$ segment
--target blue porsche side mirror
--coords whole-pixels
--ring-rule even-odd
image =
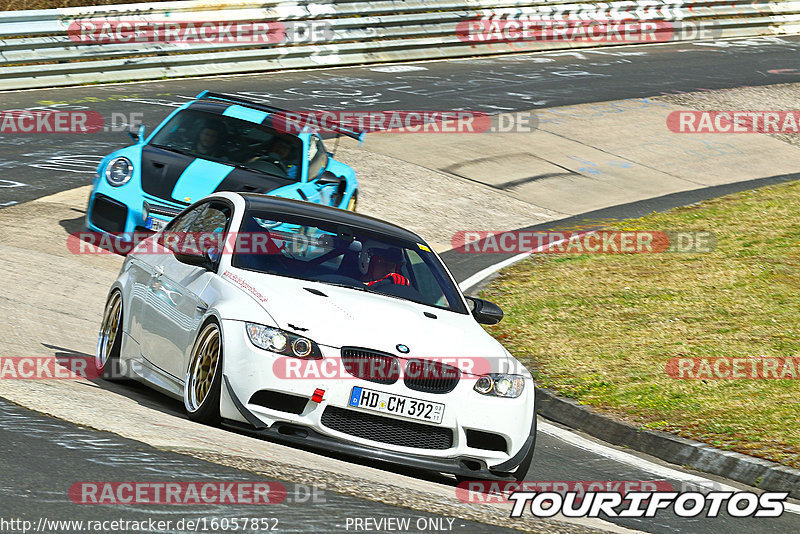
[[[145,138],[145,125],[140,125],[136,133],[129,129],[128,134],[132,139],[135,142],[139,143],[143,143]]]
[[[316,180],[316,183],[321,186],[332,185],[340,185],[345,179],[336,175],[329,171],[325,170],[320,175]]]

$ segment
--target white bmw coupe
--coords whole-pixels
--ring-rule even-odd
[[[189,206],[162,231],[140,242],[127,257],[107,299],[95,359],[104,378],[131,377],[183,401],[189,418],[343,453],[451,474],[463,479],[523,479],[530,465],[536,436],[534,383],[529,372],[478,324],[497,324],[503,313],[495,304],[463,295],[439,256],[416,234],[381,220],[324,206],[259,194],[217,193]]]

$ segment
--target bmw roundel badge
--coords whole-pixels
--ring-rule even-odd
[[[400,353],[407,354],[411,351],[410,350],[408,346],[402,344],[398,344],[396,347],[396,348]]]

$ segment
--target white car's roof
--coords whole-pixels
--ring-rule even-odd
[[[215,193],[213,197],[220,197],[232,200],[236,197],[243,199],[247,210],[262,210],[273,213],[294,216],[305,217],[320,221],[362,229],[412,242],[426,243],[420,236],[411,231],[383,220],[341,209],[308,202],[283,198],[257,193],[244,193],[227,192],[223,193]]]

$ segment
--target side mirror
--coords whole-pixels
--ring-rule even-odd
[[[145,126],[141,124],[135,132],[132,127],[127,132],[134,142],[139,143],[143,143],[145,136]]]
[[[476,321],[481,324],[492,325],[499,323],[502,319],[504,315],[502,309],[494,303],[479,298],[467,296],[466,299],[472,306],[472,314]]]
[[[323,186],[332,185],[337,185],[341,184],[344,180],[344,178],[337,176],[331,172],[326,170],[320,176],[316,181],[319,185]]]
[[[182,263],[199,267],[209,270],[213,270],[220,256],[219,251],[214,247],[200,251],[194,251],[190,253],[184,252],[173,251],[173,254],[177,261]]]

